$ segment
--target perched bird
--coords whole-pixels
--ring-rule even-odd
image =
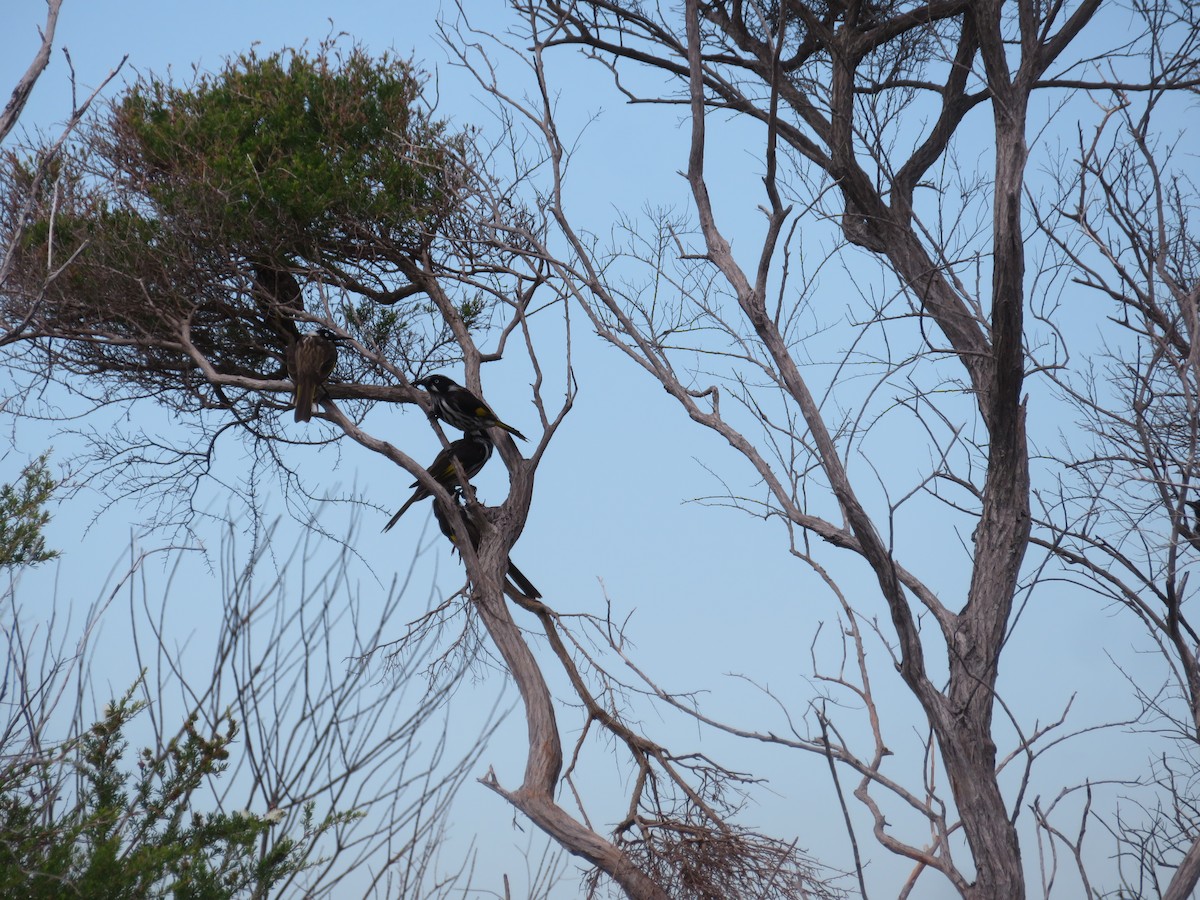
[[[447,490],[462,486],[454,464],[456,459],[468,480],[476,475],[491,457],[493,450],[492,440],[485,432],[475,431],[451,443],[440,451],[434,461],[425,471]],[[383,528],[384,532],[390,530],[407,509],[413,504],[433,494],[418,481],[412,483],[416,490],[406,503],[398,510]]]
[[[343,339],[327,328],[322,327],[301,337],[288,345],[287,358],[288,373],[294,384],[295,410],[295,422],[309,422],[318,391],[332,372],[337,359],[336,342]]]
[[[510,558],[508,562],[507,577],[518,592],[531,599],[540,599],[542,595],[514,564]],[[458,548],[459,544],[454,526],[440,504],[435,501],[434,508],[435,517],[443,534]],[[466,525],[466,529],[473,548],[478,548],[480,537],[478,526],[473,522],[465,508],[458,504],[459,510]]]
[[[523,440],[527,440],[521,432],[498,419],[490,407],[467,389],[445,376],[435,374],[412,382],[417,386],[427,390],[434,404],[434,414],[450,425],[468,433],[491,427],[498,427]]]

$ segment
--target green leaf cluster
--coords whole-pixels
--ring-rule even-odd
[[[43,530],[51,517],[45,508],[57,484],[48,471],[48,453],[44,453],[24,468],[18,482],[0,486],[0,567],[10,567],[34,565],[57,557],[59,552],[47,550]]]
[[[311,808],[304,813],[305,840],[269,839],[274,817],[240,813],[202,813],[191,810],[192,797],[205,781],[224,772],[237,728],[231,716],[225,719],[226,730],[206,737],[197,731],[195,716],[187,721],[182,735],[158,752],[146,748],[137,756],[135,776],[122,764],[128,747],[123,732],[144,704],[132,700],[133,690],[107,707],[103,716],[87,733],[39,758],[10,763],[0,773],[0,897],[58,898],[64,895],[94,898],[169,897],[207,899],[266,896],[270,887],[313,864],[306,860],[312,838],[351,817],[338,815],[314,827]],[[61,795],[72,773],[80,785],[69,803]]]
[[[112,111],[113,158],[153,203],[155,214],[176,223],[205,220],[226,242],[275,261],[286,255],[313,257],[360,244],[356,232],[381,233],[413,250],[451,203],[456,142],[420,108],[422,81],[409,63],[386,55],[376,58],[355,47],[343,55],[327,44],[314,56],[286,50],[262,56],[252,51],[230,61],[222,71],[182,88],[151,77],[134,85]],[[264,247],[268,235],[276,246]]]

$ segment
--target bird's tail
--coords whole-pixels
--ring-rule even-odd
[[[497,426],[521,440],[525,441],[529,440],[521,432],[511,426],[497,420],[496,423]]]
[[[311,420],[315,396],[315,384],[306,383],[296,385],[295,392],[295,422],[307,422]]]
[[[413,503],[420,499],[420,496],[414,495],[395,513],[381,531],[386,532],[390,530]]]
[[[507,572],[509,578],[522,594],[532,599],[540,599],[542,595],[523,574],[510,559]]]

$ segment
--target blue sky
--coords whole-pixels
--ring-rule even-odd
[[[668,689],[709,691],[709,709],[742,725],[768,730],[783,727],[776,709],[740,673],[778,693],[798,712],[813,693],[809,652],[815,632],[833,627],[834,604],[802,562],[789,557],[783,528],[741,512],[686,501],[716,494],[757,495],[753,473],[720,440],[690,424],[664,391],[591,334],[574,315],[574,363],[581,390],[576,407],[545,458],[527,530],[512,556],[558,610],[600,612],[610,600],[620,620],[629,612],[637,657]],[[420,2],[284,3],[66,2],[56,43],[69,48],[82,91],[97,82],[127,53],[126,75],[216,69],[224,58],[259,42],[265,50],[319,40],[335,28],[376,49],[411,55],[436,76],[440,113],[460,122],[491,126],[472,80],[450,65],[435,38],[432,5]],[[645,207],[686,205],[684,133],[674,112],[625,105],[613,92],[595,88],[598,71],[564,58],[557,65],[564,91],[561,107],[569,127],[582,130],[570,195],[577,223],[603,236],[621,211],[637,216]],[[1082,726],[1113,716],[1113,697],[1128,697],[1106,649],[1136,667],[1128,621],[1079,592],[1040,593],[1007,649],[1005,683],[1025,725],[1055,718],[1074,691],[1080,692],[1073,721]],[[769,775],[772,785],[747,813],[747,820],[800,843],[835,866],[849,865],[823,762],[704,734],[675,715],[645,712],[654,739],[686,749],[701,747],[737,768]],[[49,541],[66,552],[54,576],[59,597],[76,604],[92,600],[97,584],[90,571],[105,570],[137,530],[139,511],[130,502],[105,510],[98,493],[83,489],[57,510]],[[363,584],[382,591],[395,567],[407,570],[410,550],[428,544],[413,583],[458,588],[461,571],[431,529],[424,504],[387,535],[376,534],[388,513],[365,513],[357,548],[363,560]],[[757,170],[746,164],[746,133],[717,127],[708,171],[721,172],[716,199],[734,238],[752,247],[759,232]],[[487,867],[510,870],[528,835],[514,828],[512,813],[490,792],[469,780],[456,807],[456,824],[489,836],[483,843]],[[411,478],[351,448],[313,457],[313,465],[331,465],[330,488],[370,484],[386,510],[403,502]],[[32,53],[44,6],[33,0],[10,0],[0,20],[0,84],[13,84]],[[529,372],[517,358],[485,370],[486,396],[502,417],[532,437],[538,430],[526,386]],[[378,409],[367,425],[420,460],[434,455],[438,443],[416,410]],[[66,65],[58,50],[23,117],[24,126],[52,128],[69,107]],[[911,568],[944,565],[946,586],[963,572],[947,559],[942,522],[930,521],[931,541],[916,529],[900,536]],[[498,735],[482,761],[515,787],[523,764],[523,725],[514,718]],[[119,621],[104,624],[108,641],[91,675],[119,691],[132,675]],[[173,605],[173,628],[202,645],[206,633],[205,566],[194,563],[195,597]],[[15,424],[16,449],[0,463],[0,478],[8,479],[51,438],[44,425]],[[914,705],[883,671],[879,688],[910,751],[923,728],[912,716]],[[498,691],[499,674],[491,670],[464,687],[454,715],[481,719]],[[1086,746],[1118,770],[1143,754],[1141,739],[1113,735]],[[887,430],[887,465],[915,469],[925,462],[923,445]],[[820,289],[833,318],[854,291],[846,272],[824,272]],[[886,618],[861,570],[846,558],[832,563],[870,611]],[[590,755],[596,796],[624,780],[593,746]],[[907,869],[872,847],[872,871],[881,885],[895,884]],[[1048,786],[1071,777],[1071,757],[1048,755],[1042,777]],[[503,467],[493,462],[477,483],[483,498],[503,496]],[[234,474],[246,462],[232,443],[221,465]],[[568,745],[580,723],[565,709],[560,720]],[[942,884],[929,878],[920,897],[950,896]],[[472,3],[479,13],[502,23],[498,4]],[[298,525],[284,521],[281,539],[297,541]],[[210,504],[219,511],[228,500],[214,484]],[[331,508],[326,521],[345,524],[347,511]],[[134,409],[128,416],[154,422],[157,412]],[[1028,871],[1035,872],[1035,846],[1025,846]],[[69,438],[53,437],[57,452],[70,453]],[[414,590],[413,609],[426,601]]]

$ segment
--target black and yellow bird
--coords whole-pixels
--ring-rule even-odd
[[[539,599],[543,596],[509,558],[508,562],[507,577],[516,591],[531,599]],[[439,502],[434,502],[435,517],[443,534],[459,549],[459,542],[455,528]],[[455,501],[465,525],[472,547],[477,549],[480,541],[479,529],[465,508],[456,499]]]
[[[287,347],[287,368],[294,385],[295,422],[309,422],[319,390],[332,372],[337,360],[336,342],[344,339],[327,328],[321,327],[300,337]]]
[[[521,432],[497,418],[489,406],[467,389],[445,376],[435,374],[412,382],[417,386],[425,388],[433,401],[435,415],[450,425],[467,433],[497,426],[522,440],[527,440]]]
[[[432,464],[426,469],[427,473],[448,490],[459,487],[461,483],[454,463],[456,459],[468,480],[476,475],[491,457],[493,450],[492,440],[484,431],[474,431],[462,438],[454,441],[440,451]],[[404,505],[397,511],[383,528],[384,532],[390,530],[411,505],[432,495],[431,491],[416,480],[411,486],[417,489]]]

